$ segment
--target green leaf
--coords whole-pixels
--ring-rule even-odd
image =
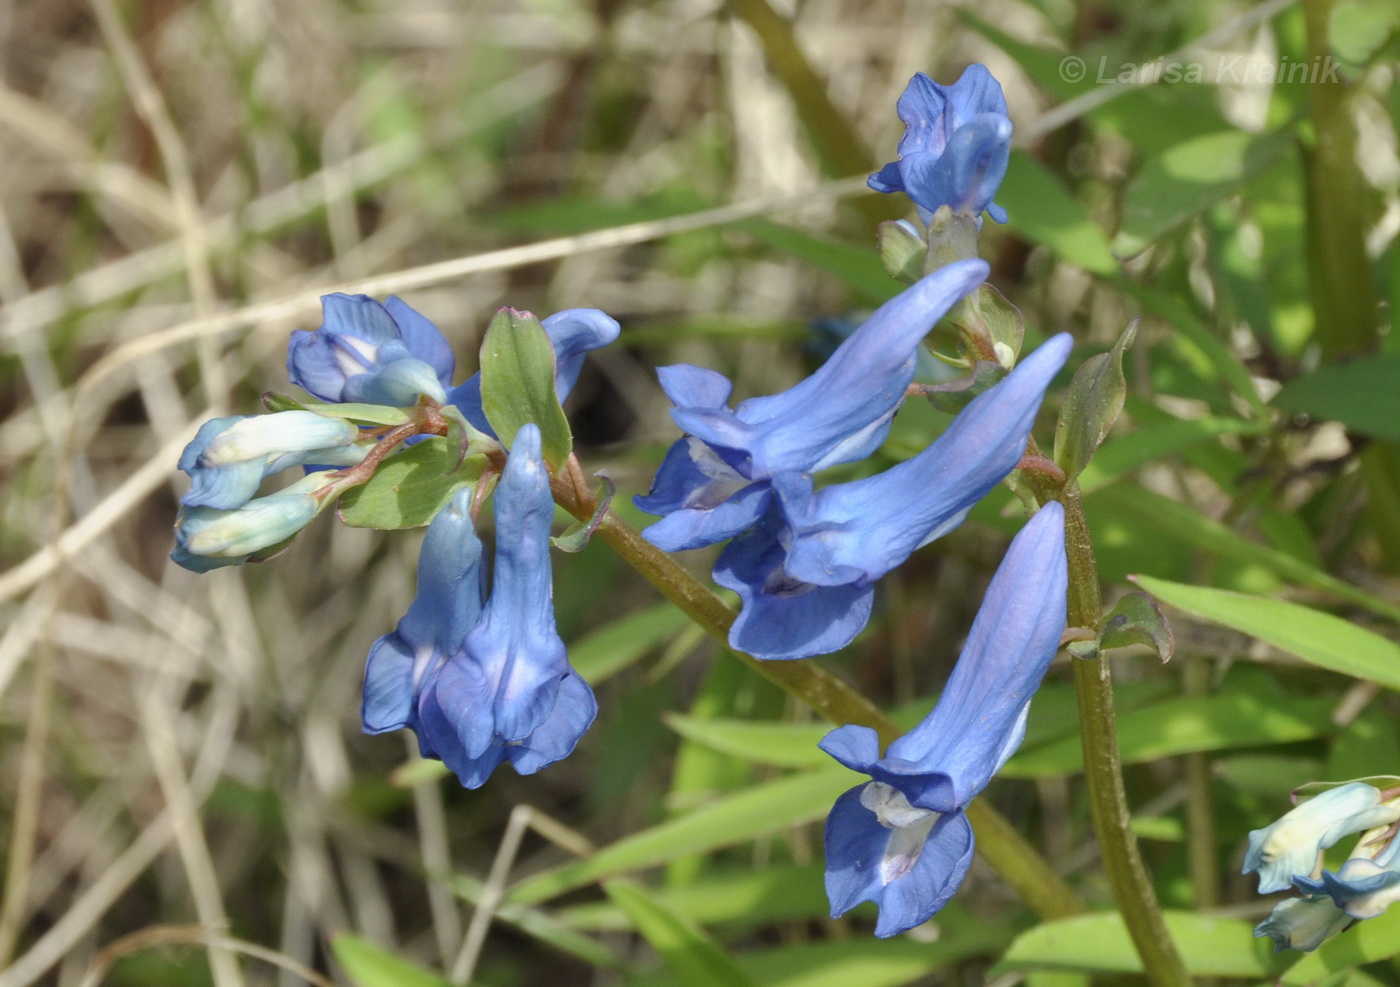
[[[331,934],[331,947],[333,955],[357,987],[450,987],[448,981],[433,972],[353,934],[343,932]]]
[[[1237,669],[1218,693],[1202,697],[1176,697],[1120,715],[1118,725],[1121,756],[1125,764],[1144,763],[1179,754],[1294,742],[1328,734],[1332,729],[1330,714],[1333,703],[1325,697],[1293,697],[1285,694],[1254,669]],[[1082,771],[1081,738],[1072,734],[1017,753],[1000,772],[1005,777],[1042,777]]]
[[[587,634],[569,645],[569,660],[575,671],[591,684],[595,685],[640,659],[651,650],[670,640],[690,625],[689,619],[671,603],[662,603],[627,615]]]
[[[1020,935],[990,972],[993,976],[1006,972],[1035,969],[1079,970],[1112,973],[1141,973],[1144,968],[1118,912],[1088,914],[1042,924]],[[1288,957],[1275,957],[1268,941],[1253,939],[1253,923],[1239,920],[1209,917],[1190,912],[1165,911],[1164,916],[1169,931],[1190,973],[1197,976],[1264,977],[1272,975],[1288,966]]]
[[[587,521],[575,521],[562,535],[551,538],[551,543],[560,550],[569,553],[577,553],[586,548],[593,534],[607,514],[616,491],[616,486],[606,473],[600,473],[594,513]]]
[[[825,816],[836,798],[864,776],[842,768],[788,776],[745,789],[603,847],[588,858],[552,869],[520,882],[507,896],[511,903],[533,904],[600,879],[751,840]]]
[[[348,526],[388,529],[410,528],[427,524],[451,499],[460,487],[477,482],[486,464],[484,457],[474,455],[461,460],[459,446],[442,437],[432,437],[391,455],[378,468],[369,481],[346,492],[339,500],[338,515]]]
[[[878,940],[865,935],[843,941],[809,942],[746,952],[736,957],[737,964],[752,981],[768,987],[893,987],[921,981],[962,959],[980,954],[993,953],[1008,939],[1004,924],[992,920],[960,925],[934,943],[906,937]],[[670,987],[678,981],[665,975],[636,978],[629,987]],[[938,915],[940,927],[945,913]]]
[[[1327,36],[1333,51],[1341,61],[1352,67],[1362,68],[1400,27],[1400,15],[1393,0],[1342,0],[1331,9],[1331,18]]]
[[[722,923],[755,926],[786,919],[823,917],[829,909],[823,890],[824,863],[818,862],[804,867],[771,865],[758,870],[707,872],[690,883],[654,890],[653,897],[662,905],[705,925]],[[561,921],[580,930],[615,931],[630,928],[627,917],[613,904],[589,902],[560,909],[556,914]]]
[[[1295,138],[1291,133],[1275,133],[1259,136],[1233,130],[1196,137],[1176,145],[1159,156],[1149,157],[1126,191],[1122,227],[1112,247],[1121,256],[1137,254],[1157,239],[1227,196],[1237,192],[1294,146]]]
[[[1400,608],[1274,548],[1254,542],[1215,520],[1205,517],[1189,506],[1135,485],[1117,484],[1098,491],[1089,501],[1094,506],[1136,523],[1157,536],[1193,545],[1215,556],[1246,564],[1260,565],[1297,584],[1329,592],[1391,620],[1400,620]]]
[[[1140,644],[1151,647],[1162,661],[1169,661],[1174,652],[1174,641],[1170,627],[1152,597],[1146,593],[1129,593],[1122,596],[1105,618],[1099,634],[1099,645],[1102,650]]]
[[[488,421],[504,445],[509,449],[520,426],[532,423],[540,428],[542,439],[543,458],[554,469],[561,467],[571,452],[572,435],[555,391],[555,355],[547,334],[538,319],[529,313],[503,307],[491,320],[481,348],[481,380],[483,408]]]
[[[1344,363],[1326,365],[1308,375],[1288,382],[1272,400],[1276,406],[1324,420],[1338,421],[1355,431],[1381,438],[1400,440],[1400,379],[1400,353],[1390,353]]]
[[[1309,985],[1315,983],[1327,974],[1400,955],[1400,907],[1386,912],[1375,918],[1360,922],[1345,932],[1330,940],[1284,972],[1280,982],[1285,985]]]
[[[854,293],[867,303],[878,305],[892,298],[901,288],[887,273],[881,260],[866,245],[857,246],[816,237],[762,218],[752,218],[735,223],[736,227],[777,249],[840,277]],[[915,276],[923,276],[921,268]]]
[[[683,987],[756,987],[721,947],[692,920],[666,905],[639,883],[615,877],[602,885],[608,897],[627,914],[633,926],[659,954]]]
[[[1400,690],[1400,645],[1341,618],[1290,602],[1211,588],[1174,583],[1139,575],[1135,580],[1160,600],[1193,615],[1246,633],[1319,667]]]
[[[1101,488],[1141,466],[1222,435],[1257,435],[1267,429],[1266,424],[1228,418],[1208,416],[1202,418],[1144,426],[1120,438],[1110,439],[1101,446],[1079,476],[1080,490],[1086,494]]]
[[[1111,251],[1105,234],[1056,176],[1025,152],[1013,151],[1005,178],[996,199],[1008,212],[1008,226],[1028,239],[1046,247],[1059,258],[1093,273],[1112,275],[1118,271],[1118,264]]]
[[[1126,394],[1126,381],[1122,368],[1123,354],[1136,336],[1136,323],[1132,323],[1123,331],[1110,351],[1088,358],[1076,372],[1065,395],[1056,427],[1053,458],[1071,480],[1078,476],[1101,444],[1122,410]]]
[[[780,767],[817,769],[831,766],[833,759],[817,747],[817,743],[832,729],[829,723],[797,724],[697,718],[675,713],[663,714],[664,722],[682,736],[710,748],[746,761]]]

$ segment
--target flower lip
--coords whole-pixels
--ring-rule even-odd
[[[288,346],[288,370],[291,381],[317,398],[330,402],[359,401],[409,407],[422,396],[444,403],[455,362],[448,343],[433,323],[395,296],[382,303],[367,296],[335,293],[322,296],[324,323],[315,331],[295,330]]]

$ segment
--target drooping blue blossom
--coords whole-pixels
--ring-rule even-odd
[[[1302,898],[1289,898],[1278,903],[1268,918],[1255,927],[1253,934],[1255,938],[1269,937],[1273,940],[1275,952],[1291,949],[1307,952],[1313,951],[1327,939],[1343,930],[1352,920],[1324,894]]]
[[[814,491],[812,476],[796,472],[778,473],[770,483],[775,497],[758,522],[724,549],[714,568],[715,581],[739,594],[743,607],[730,632],[731,646],[763,659],[803,658],[843,648],[865,626],[871,610],[874,582],[907,559],[914,550],[960,525],[969,510],[1019,463],[1046,388],[1065,361],[1073,341],[1062,333],[1041,346],[999,383],[972,401],[928,450],[875,476]]]
[[[770,479],[783,471],[813,472],[866,457],[882,443],[912,380],[922,339],[954,304],[977,287],[989,271],[981,260],[963,260],[942,267],[879,308],[814,374],[781,394],[749,399],[731,411],[727,406],[732,385],[721,373],[681,364],[658,370],[662,387],[673,403],[672,417],[687,434],[670,448],[648,495],[634,498],[638,507],[663,519],[644,530],[645,538],[668,552],[704,546],[732,537],[759,521],[771,502]]]
[[[191,476],[191,488],[180,500],[185,506],[230,509],[238,508],[254,497],[264,478],[291,466],[312,463],[329,466],[345,466],[357,464],[367,453],[368,445],[355,445],[360,438],[359,428],[348,422],[297,409],[268,415],[219,417],[204,423],[180,456],[178,467]]]
[[[416,404],[421,396],[443,404],[454,367],[454,357],[445,339],[432,322],[395,296],[383,303],[364,295],[333,294],[323,296],[323,325],[315,331],[293,330],[288,350],[288,370],[291,381],[319,399],[330,402],[357,402],[404,407]]]
[[[1298,875],[1293,882],[1300,890],[1315,895],[1326,895],[1351,919],[1367,919],[1377,917],[1400,898],[1400,842],[1392,831],[1367,836],[1377,841],[1388,841],[1377,851],[1371,848],[1371,841],[1364,836],[1355,851],[1336,873],[1324,870],[1317,879]]]
[[[172,560],[186,569],[203,573],[219,567],[244,564],[251,556],[291,538],[315,517],[323,503],[314,494],[334,481],[330,473],[316,472],[274,494],[250,500],[232,509],[222,509],[203,506],[183,506],[175,520],[176,547],[171,554]]]
[[[1269,893],[1290,887],[1301,877],[1311,877],[1318,864],[1320,853],[1345,836],[1400,819],[1400,806],[1382,804],[1380,790],[1364,782],[1354,782],[1327,790],[1295,807],[1269,826],[1250,833],[1242,873],[1260,872],[1260,893]]]
[[[473,488],[464,486],[430,523],[418,558],[416,595],[394,631],[380,637],[370,649],[365,672],[362,713],[363,731],[376,734],[407,727],[419,732],[416,701],[425,677],[463,647],[466,636],[481,614],[484,594],[481,546],[470,515]]]
[[[955,84],[943,87],[921,72],[915,75],[898,101],[897,111],[907,128],[898,146],[899,160],[889,163],[869,179],[870,187],[883,193],[904,192],[914,201],[926,223],[940,206],[948,205],[953,211],[979,218],[984,209],[998,222],[1006,222],[1006,211],[992,201],[1007,170],[1012,129],[1001,87],[984,65],[971,64]]]
[[[620,325],[599,309],[580,308],[563,310],[541,320],[555,352],[555,389],[558,400],[562,403],[576,384],[588,352],[608,346],[619,337]],[[456,406],[476,429],[494,438],[495,434],[487,420],[482,406],[480,373],[477,373],[448,393],[448,401]]]
[[[471,530],[465,495],[460,493],[425,551],[426,561],[420,565],[419,600],[394,632],[375,644],[366,673],[365,728],[372,733],[407,725],[416,731],[424,756],[442,759],[467,788],[480,787],[498,765],[507,760],[526,775],[568,755],[593,721],[597,707],[590,687],[570,668],[554,623],[549,555],[553,502],[542,458],[539,428],[528,424],[519,430],[495,495],[496,543],[493,583],[489,600],[481,607],[478,546]]]
[[[1042,508],[1016,537],[993,578],[957,664],[933,711],[912,731],[894,742],[881,758],[876,731],[852,724],[831,731],[820,747],[849,768],[870,775],[872,781],[847,791],[835,804],[826,825],[826,887],[834,918],[863,901],[875,901],[880,910],[875,934],[885,938],[921,924],[943,906],[960,885],[972,860],[974,841],[964,810],[1022,742],[1029,703],[1058,647],[1066,622],[1067,575],[1062,507],[1053,502]]]

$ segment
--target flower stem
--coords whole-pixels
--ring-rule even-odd
[[[1082,901],[1038,852],[985,799],[972,802],[965,811],[977,834],[977,851],[1037,914],[1046,919],[1064,917],[1085,911]],[[727,637],[736,615],[721,599],[692,576],[669,555],[644,540],[638,531],[608,510],[595,531],[597,535],[706,632],[728,646]],[[762,661],[730,648],[739,660],[833,723],[865,725],[876,730],[885,746],[904,732],[866,697],[828,670],[810,661]],[[587,489],[566,473],[554,479],[556,501],[582,521],[594,517],[595,505]]]
[[[1108,882],[1150,983],[1160,987],[1189,987],[1192,981],[1169,934],[1134,836],[1124,788],[1118,745],[1109,660],[1101,656],[1095,660],[1073,662],[1091,815]],[[1071,627],[1099,628],[1102,608],[1097,566],[1077,484],[1070,483],[1061,494],[1066,516],[1066,544],[1069,572],[1068,622]]]

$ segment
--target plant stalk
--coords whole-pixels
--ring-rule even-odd
[[[1150,982],[1157,987],[1189,987],[1192,981],[1168,931],[1151,882],[1143,864],[1126,799],[1116,731],[1110,664],[1103,655],[1094,660],[1075,660],[1074,669],[1086,779],[1093,823],[1110,888]],[[1071,483],[1061,493],[1066,523],[1066,546],[1069,572],[1068,621],[1070,627],[1099,628],[1102,605],[1096,562],[1077,484]]]

